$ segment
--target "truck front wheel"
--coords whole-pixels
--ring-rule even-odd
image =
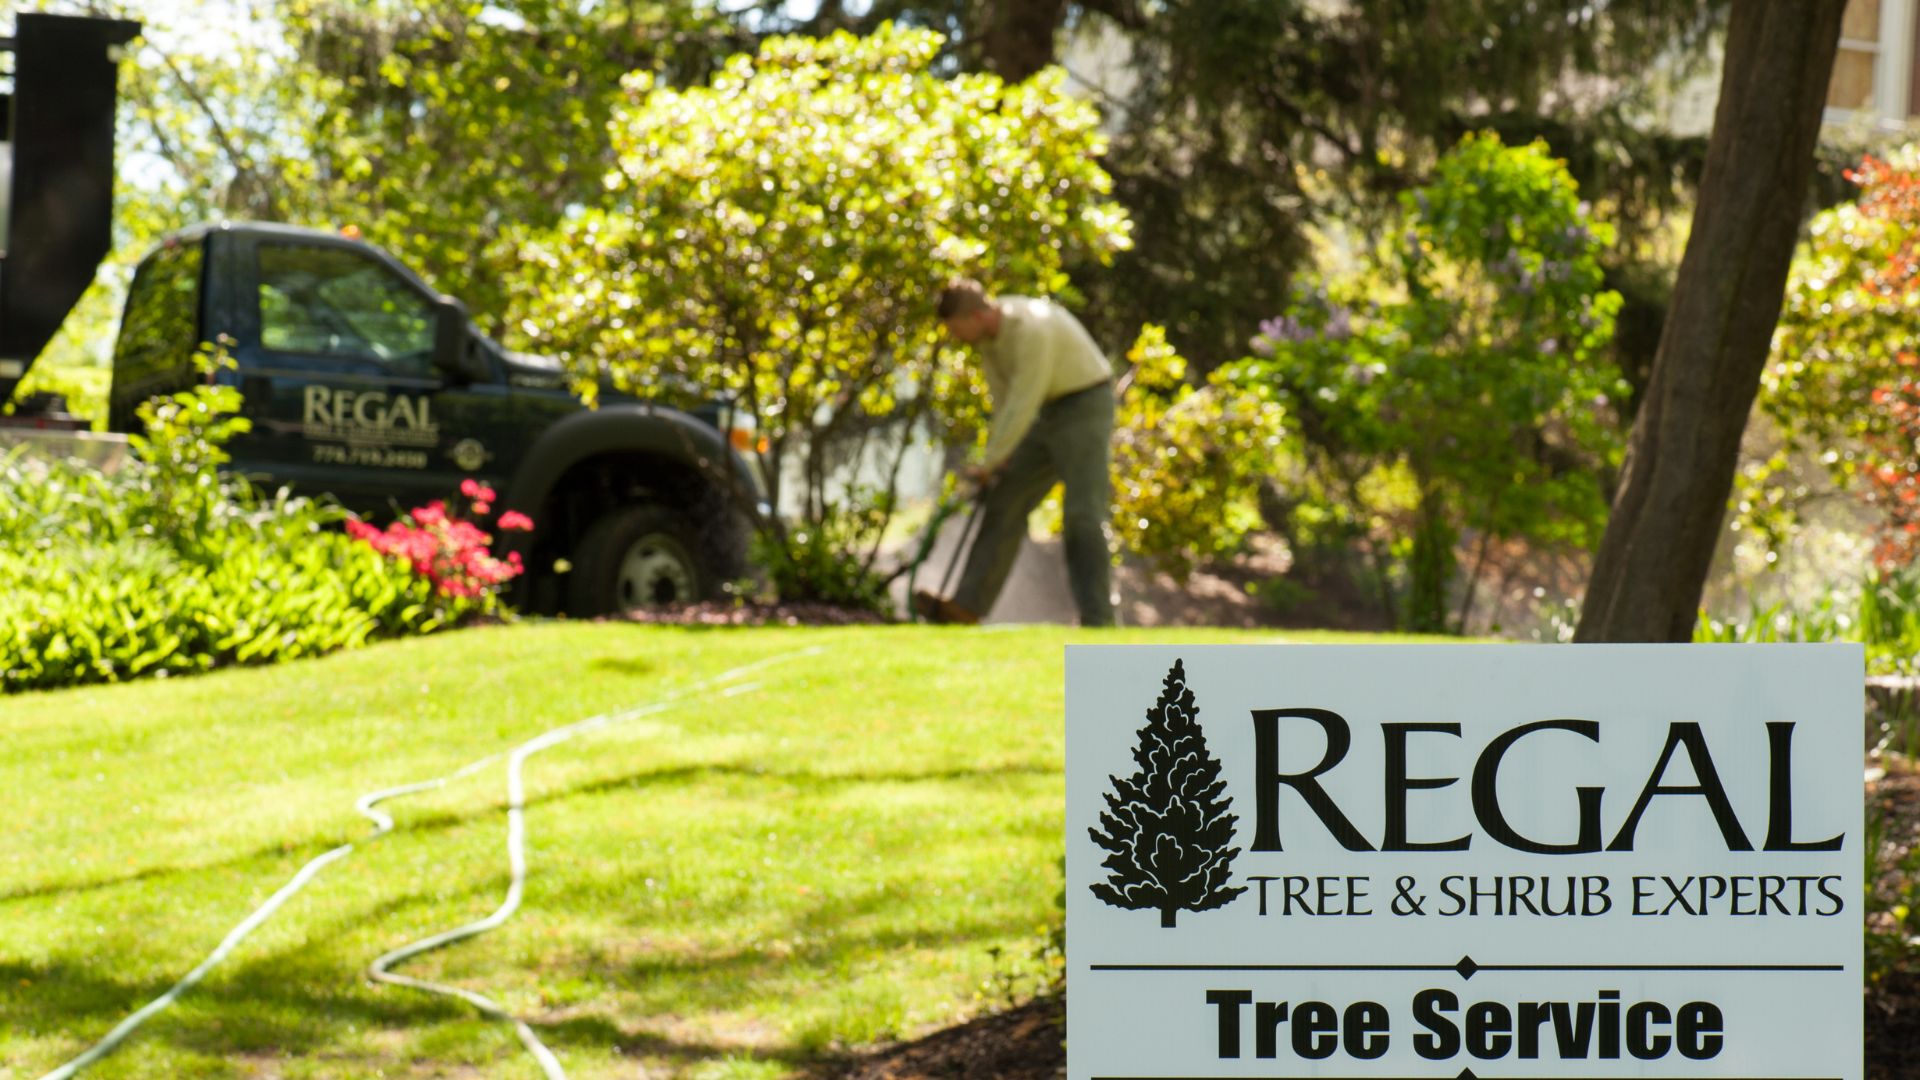
[[[593,522],[577,545],[572,570],[567,576],[567,612],[574,617],[593,617],[694,602],[704,599],[710,586],[708,570],[696,553],[695,532],[672,510],[656,506],[629,506],[609,512]]]

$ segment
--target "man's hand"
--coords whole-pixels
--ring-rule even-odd
[[[969,465],[960,472],[960,477],[973,486],[973,498],[980,498],[1000,475],[1000,465]]]
[[[989,467],[978,464],[970,464],[963,469],[963,477],[978,490],[983,490],[992,484],[1001,470],[999,466]]]

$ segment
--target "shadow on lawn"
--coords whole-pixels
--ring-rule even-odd
[[[524,801],[528,810],[573,799],[699,780],[728,778],[780,782],[820,792],[867,784],[953,783],[976,779],[1061,776],[1059,767],[1013,763],[974,768],[833,773],[814,770],[767,769],[736,762],[721,764],[697,764],[642,769],[620,776],[610,777],[543,792]],[[504,813],[504,802],[494,802],[487,806],[456,812],[440,812],[404,819],[396,813],[400,831],[446,829]]]
[[[525,801],[529,809],[576,798],[692,780],[724,777],[775,780],[820,790],[870,783],[945,783],[980,778],[1059,775],[1060,770],[1050,766],[1004,764],[986,767],[915,771],[827,773],[810,770],[768,770],[740,764],[702,764],[649,769],[543,792]],[[119,875],[84,881],[57,882],[0,891],[0,903],[59,897],[119,887],[162,877],[224,869],[267,858],[285,857],[290,849],[282,842],[273,842],[222,859],[183,866],[154,866]],[[396,832],[446,830],[505,813],[504,798],[470,810],[407,816],[403,804],[388,804],[397,821]],[[308,858],[343,842],[366,843],[364,832],[336,839],[316,838],[303,842],[312,845]]]
[[[340,986],[339,972],[310,965],[279,964],[266,971],[257,966],[238,970],[213,984],[193,987],[172,1009],[149,1021],[130,1041],[163,1040],[180,1048],[216,1055],[266,1050],[302,1052],[333,1042],[343,1025],[393,1027],[469,1019],[472,1013],[454,1004],[420,996],[367,997],[356,985]],[[0,1012],[8,1028],[40,1035],[57,1035],[68,1042],[60,1057],[70,1057],[103,1036],[124,1017],[164,992],[174,980],[122,980],[101,974],[101,968],[61,963],[44,966],[0,961]]]
[[[373,1056],[366,1033],[450,1024],[491,1025],[461,1003],[395,989],[377,989],[293,945],[277,953],[215,974],[213,983],[193,987],[169,1013],[156,1018],[133,1037],[134,1041],[162,1040],[178,1049],[215,1057],[248,1054],[352,1056],[363,1047]],[[891,930],[851,935],[831,931],[877,913],[896,900],[882,889],[861,896],[817,902],[768,940],[802,943],[781,953],[756,947],[725,954],[649,955],[627,960],[587,954],[562,963],[574,978],[595,974],[632,992],[641,1015],[676,1017],[707,1010],[752,1010],[753,1001],[803,993],[822,972],[885,957],[906,948],[1016,935],[1028,928],[1025,918],[975,919],[931,933]],[[9,1029],[33,1035],[57,1035],[64,1041],[59,1060],[78,1053],[127,1015],[164,991],[172,980],[120,980],[89,966],[0,962],[0,1013]],[[798,1065],[821,1062],[824,1053],[803,1046],[759,1047],[682,1041],[595,1013],[580,1013],[577,1007],[528,1018],[557,1049],[615,1049],[625,1055],[649,1055],[689,1061],[742,1057]],[[432,897],[384,902],[329,922],[334,927],[362,925]],[[499,991],[481,980],[457,980],[485,991]]]

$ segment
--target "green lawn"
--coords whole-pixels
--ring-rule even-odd
[[[819,655],[756,672],[759,688],[590,733],[528,762],[530,878],[523,910],[501,930],[414,961],[404,972],[468,985],[532,1020],[575,1078],[648,1076],[782,1077],[833,1049],[913,1033],[986,1008],[996,948],[1029,956],[1055,912],[1061,847],[1062,645],[1074,640],[1273,640],[1272,633],[1131,631],[1085,634],[1053,628],[989,631],[918,628],[688,630],[620,625],[530,624],[407,641],[283,667],[0,700],[0,785],[10,817],[0,835],[0,1080],[34,1079],[75,1054],[198,963],[227,931],[314,855],[369,832],[352,801],[372,789],[434,777],[570,720],[642,703],[742,664],[818,645]],[[496,764],[440,791],[386,803],[399,827],[331,866],[200,985],[87,1077],[538,1077],[510,1031],[460,1004],[365,981],[364,966],[385,949],[491,912],[506,888],[504,766]]]

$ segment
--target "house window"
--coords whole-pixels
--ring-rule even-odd
[[[1876,119],[1882,126],[1897,126],[1920,113],[1920,65],[1914,61],[1920,52],[1920,20],[1915,19],[1920,0],[1849,0],[1843,12],[1840,40],[1826,99],[1828,121],[1845,123],[1861,117]]]
[[[1849,0],[1844,11],[1840,45],[1825,101],[1830,108],[1865,111],[1873,111],[1876,99],[1877,78],[1882,57],[1881,33],[1883,0]]]

